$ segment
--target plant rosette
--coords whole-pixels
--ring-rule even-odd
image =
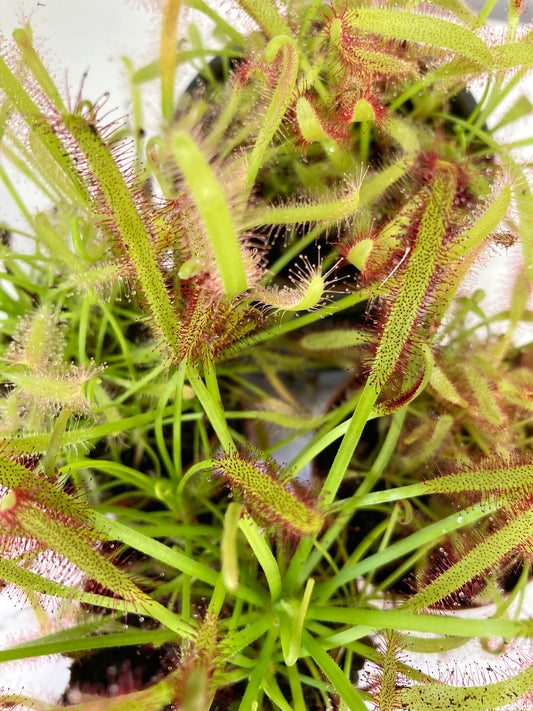
[[[531,619],[510,619],[507,607],[527,586],[533,543],[531,421],[533,390],[530,345],[514,346],[515,332],[532,317],[527,305],[533,271],[533,202],[525,165],[513,156],[514,141],[496,141],[493,132],[530,114],[531,102],[518,97],[493,127],[490,118],[533,64],[531,29],[519,27],[521,3],[511,3],[504,32],[487,30],[488,3],[479,17],[457,1],[434,4],[238,0],[247,31],[243,34],[200,0],[189,4],[213,22],[218,51],[179,13],[180,2],[165,0],[160,8],[160,58],[144,67],[125,61],[133,98],[130,121],[113,120],[100,100],[73,93],[65,100],[36,51],[29,26],[16,31],[0,56],[0,177],[26,220],[35,251],[22,253],[3,224],[5,277],[16,291],[0,290],[3,319],[0,483],[3,488],[1,576],[31,599],[46,595],[90,608],[90,633],[84,622],[26,647],[27,655],[64,648],[82,656],[103,647],[161,650],[161,670],[144,681],[120,680],[117,697],[103,696],[73,705],[77,711],[175,708],[304,711],[331,708],[432,709],[456,707],[479,711],[518,702],[531,688],[533,671],[509,665],[510,674],[471,685],[427,676],[409,656],[410,632],[427,635],[416,643],[457,648],[458,639],[533,638]],[[524,266],[509,276],[510,307],[489,317],[478,294],[457,294],[464,278],[488,246],[511,242],[521,245]],[[51,202],[52,208],[33,215],[9,176],[21,169]],[[160,87],[161,128],[157,136],[144,135],[144,89],[151,81]],[[323,408],[306,410],[303,383],[320,384],[333,372],[341,374]],[[175,101],[176,70],[191,61],[206,82]],[[462,117],[452,109],[464,88],[479,78],[487,84],[478,106]],[[456,609],[495,600],[496,613],[488,619],[458,618]],[[378,665],[374,686],[356,688],[355,671],[364,658]],[[57,561],[63,577],[36,563],[41,555]],[[218,55],[225,81],[217,82],[208,60]],[[385,629],[378,649],[364,639]],[[20,658],[17,648],[2,651],[3,660]],[[301,471],[312,472],[308,485],[297,481]]]

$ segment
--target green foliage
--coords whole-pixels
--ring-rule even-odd
[[[76,709],[288,709],[391,709],[491,709],[527,698],[532,683],[529,662],[483,684],[452,685],[403,662],[404,631],[438,635],[442,647],[461,646],[467,637],[533,637],[532,622],[510,618],[509,608],[530,578],[533,520],[531,346],[515,346],[515,334],[529,321],[533,200],[523,167],[490,126],[508,127],[531,111],[527,99],[517,99],[502,113],[499,103],[533,64],[531,37],[518,27],[519,7],[511,2],[506,36],[491,40],[483,21],[455,0],[429,4],[246,0],[235,3],[254,30],[244,37],[200,0],[186,3],[213,20],[220,51],[204,47],[196,26],[183,27],[179,0],[162,3],[159,60],[143,67],[126,60],[135,105],[132,121],[106,123],[101,104],[82,96],[67,102],[35,50],[30,28],[18,29],[0,59],[0,177],[22,213],[34,250],[21,250],[9,225],[2,225],[2,376],[0,472],[0,578],[37,608],[60,598],[73,618],[0,653],[1,662],[48,654],[77,654],[90,666],[98,649],[146,651],[146,645],[164,645],[160,655],[171,659],[149,683],[71,706]],[[510,306],[489,317],[481,294],[456,296],[464,277],[484,252],[517,241],[523,250],[524,267],[506,275]],[[161,129],[158,136],[142,137],[143,84],[158,80],[161,87]],[[18,169],[50,200],[50,207],[34,216],[11,179]],[[174,101],[175,70],[190,61],[201,67],[202,85]],[[479,106],[461,114],[456,108],[469,81],[480,78],[488,85]],[[457,606],[497,603],[491,620],[458,619]],[[379,669],[367,690],[353,683],[363,659]],[[220,83],[206,57],[217,52],[223,74]],[[387,630],[384,650],[375,640],[378,631]],[[328,382],[324,405],[313,397]],[[19,697],[21,709],[40,701]],[[6,692],[0,706],[14,702]]]

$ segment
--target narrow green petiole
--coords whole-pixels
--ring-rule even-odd
[[[304,632],[302,641],[306,649],[324,674],[328,677],[335,690],[344,702],[349,711],[366,711],[367,708],[359,694],[352,683],[321,644],[307,632]]]
[[[244,534],[265,574],[269,587],[272,601],[278,600],[281,594],[282,585],[279,568],[266,539],[259,530],[257,525],[250,517],[239,520],[239,527]]]
[[[307,706],[305,702],[301,680],[300,679],[298,667],[295,665],[287,668],[287,672],[292,695],[293,711],[307,711]]]
[[[170,548],[136,530],[96,512],[92,513],[96,529],[113,540],[118,540],[135,549],[143,552],[147,555],[191,576],[199,579],[212,586],[216,584],[219,575],[213,570],[201,563],[186,556],[175,548]]]
[[[359,137],[359,149],[361,158],[361,162],[366,165],[369,159],[370,146],[371,132],[371,126],[370,122],[366,121],[362,121],[360,124]]]
[[[352,457],[379,393],[375,384],[367,381],[351,419],[329,473],[324,483],[319,499],[322,506],[326,507],[333,502],[347,470]],[[311,569],[309,562],[313,545],[313,539],[305,539],[300,544],[292,559],[284,582],[286,591],[290,592],[307,578]],[[312,559],[316,565],[318,557],[314,554]]]
[[[266,673],[267,668],[271,661],[277,636],[277,630],[271,626],[261,646],[261,651],[256,661],[252,672],[250,675],[247,687],[237,711],[250,711],[258,708],[257,698],[260,692],[260,688]]]
[[[173,428],[173,462],[175,475],[178,480],[182,478],[182,448],[181,425],[183,402],[183,390],[186,373],[186,363],[182,362],[179,367],[176,374],[176,381],[174,401]]]
[[[341,484],[361,435],[379,394],[379,389],[375,382],[367,381],[345,434],[331,468],[322,488],[320,499],[325,507],[332,503]]]
[[[385,440],[375,461],[374,461],[370,470],[358,488],[353,498],[363,496],[372,490],[379,480],[383,473],[387,464],[393,455],[398,439],[401,434],[403,426],[407,413],[407,408],[404,407],[395,413],[391,420]]]
[[[302,632],[304,628],[304,622],[314,586],[314,579],[310,578],[307,582],[303,596],[299,605],[291,601],[281,600],[280,605],[284,612],[280,620],[280,635],[285,662],[288,667],[295,665],[300,655]],[[283,617],[287,618],[288,624],[284,625]]]
[[[13,183],[0,163],[0,180],[4,185],[7,191],[10,195],[23,216],[30,225],[32,224],[33,218],[19,194]]]
[[[211,424],[216,433],[222,447],[226,454],[235,450],[235,446],[231,435],[219,401],[217,402],[213,399],[209,391],[201,379],[196,369],[191,366],[187,367],[187,377]]]
[[[167,384],[158,401],[155,413],[154,430],[159,453],[162,462],[170,477],[175,480],[176,474],[174,467],[173,460],[168,450],[167,444],[165,440],[164,431],[163,414],[169,402],[169,399],[175,391],[178,378],[177,373],[174,374]]]
[[[367,502],[367,497],[376,497],[377,501],[381,502],[380,495],[382,496],[399,491],[404,491],[410,487],[390,491],[378,492],[364,496],[356,496],[349,502],[349,506],[344,506],[342,512],[336,515],[335,519],[320,541],[320,548],[315,545],[315,550],[311,551],[308,542],[304,541],[301,546],[307,546],[309,550],[303,557],[303,561],[298,572],[298,583],[303,584],[324,556],[323,551],[329,549],[334,543],[352,516],[359,502]],[[358,491],[369,491],[382,474],[392,455],[402,429],[402,425],[407,413],[406,407],[394,414],[385,440],[379,454],[361,485]],[[419,489],[412,495],[418,495],[424,491],[424,484],[418,484]],[[368,506],[375,502],[372,498]],[[401,494],[396,498],[401,499]]]

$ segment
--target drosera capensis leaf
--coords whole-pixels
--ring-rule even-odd
[[[397,690],[399,679],[399,664],[400,638],[399,634],[387,630],[385,648],[380,666],[379,674],[379,678],[376,683],[377,691],[376,695],[378,704],[379,711],[392,711],[398,707],[397,702]]]
[[[286,532],[290,536],[298,537],[315,535],[320,532],[325,522],[324,514],[306,502],[298,492],[280,479],[280,467],[273,461],[261,458],[255,453],[240,453],[236,451],[216,459],[214,464],[218,473],[237,496],[242,496],[247,509],[252,516],[262,523]]]
[[[490,572],[496,567],[498,563],[507,561],[513,552],[519,551],[527,555],[531,553],[531,533],[533,525],[533,513],[530,509],[511,516],[507,522],[501,524],[497,530],[490,534],[465,553],[455,562],[442,572],[412,597],[404,604],[407,608],[419,611],[427,608],[450,596],[472,580],[475,576]]]
[[[359,205],[359,191],[361,184],[351,179],[343,190],[343,196],[337,199],[314,202],[310,200],[305,204],[278,206],[250,210],[245,217],[243,227],[247,229],[263,225],[287,225],[310,222],[322,222],[333,225],[343,220],[347,220],[356,212]]]
[[[57,88],[49,73],[35,49],[32,40],[31,26],[27,25],[23,28],[18,28],[14,30],[13,37],[17,44],[26,65],[31,72],[46,95],[54,105],[58,111],[65,111],[65,105]]]
[[[354,42],[347,30],[351,28],[352,14],[343,11],[340,15],[335,14],[328,25],[328,36],[331,46],[335,48],[346,66],[352,68],[358,72],[363,81],[367,80],[367,76],[376,77],[382,76],[390,79],[399,76],[417,75],[418,71],[415,63],[374,46],[366,47],[361,43]]]
[[[369,177],[361,183],[360,190],[360,207],[367,207],[394,184],[405,176],[412,167],[416,156],[415,151],[407,153],[401,158],[394,161],[390,165],[374,175]]]
[[[304,96],[299,96],[296,102],[296,118],[299,130],[304,140],[310,143],[315,142],[319,142],[327,144],[334,142],[330,136],[325,131],[318,118],[315,110],[310,101]]]
[[[530,99],[525,96],[520,96],[515,100],[514,100],[508,110],[504,114],[492,130],[495,131],[530,115],[533,110],[533,105]]]
[[[273,62],[279,54],[281,58],[281,80],[276,86],[270,103],[265,113],[262,124],[252,150],[247,160],[247,194],[251,191],[268,146],[279,128],[281,121],[292,99],[298,72],[298,54],[296,41],[289,35],[284,33],[271,39],[265,50],[265,57],[268,62]]]
[[[311,333],[307,334],[300,340],[300,344],[304,349],[312,351],[321,351],[350,348],[368,343],[368,336],[364,332],[353,329],[330,329],[332,330]]]
[[[498,226],[505,216],[511,203],[512,192],[510,185],[505,184],[497,194],[486,211],[470,226],[459,236],[456,242],[450,248],[444,257],[444,261],[455,260],[467,257],[470,254],[475,254],[475,251],[483,242]]]
[[[327,152],[335,166],[340,170],[347,169],[350,164],[350,158],[345,149],[340,146],[334,136],[328,134],[321,122],[314,108],[309,100],[304,96],[299,96],[296,102],[296,120],[300,134],[304,140],[309,143],[317,142],[321,144],[325,152]]]
[[[494,456],[485,458],[467,468],[433,477],[424,482],[425,490],[431,493],[454,494],[470,493],[481,497],[485,500],[493,500],[509,507],[518,506],[532,494],[533,488],[533,463],[526,458],[522,459],[515,457],[508,462],[502,457]]]
[[[434,365],[430,380],[430,386],[443,398],[453,404],[462,407],[468,407],[468,402],[462,397],[453,383],[447,376],[445,371],[435,364]]]
[[[2,57],[0,57],[0,87],[27,123],[34,136],[44,147],[67,178],[68,182],[63,185],[68,191],[68,196],[77,204],[82,204],[87,201],[88,197],[73,160],[65,151],[64,147],[53,129],[46,120],[41,111]]]
[[[22,589],[38,594],[54,596],[69,600],[82,600],[83,594],[79,587],[70,587],[27,569],[14,561],[4,557],[0,562],[0,574],[3,580]],[[109,598],[113,605],[113,609],[120,606],[121,600]]]
[[[424,481],[385,491],[368,493],[354,498],[352,505],[357,506],[373,506],[386,502],[390,502],[430,494],[454,495],[463,499],[481,499],[493,512],[506,503],[510,507],[519,505],[522,500],[530,496],[533,483],[533,464],[527,459],[507,462],[499,457],[495,456],[482,459],[470,466],[429,478]],[[463,521],[463,514],[459,515]]]
[[[41,506],[50,508],[63,517],[70,517],[84,524],[90,522],[92,518],[92,513],[90,509],[83,501],[64,492],[56,482],[46,477],[37,470],[38,460],[36,456],[21,455],[18,451],[11,448],[10,441],[6,441],[0,451],[0,485],[10,491],[17,491],[25,496],[31,496],[34,501]]]
[[[370,375],[370,381],[382,386],[393,375],[410,343],[416,342],[416,329],[420,311],[432,282],[448,226],[449,213],[455,193],[456,181],[456,171],[452,164],[439,161],[435,169],[435,176],[432,182],[431,191],[423,202],[419,225],[411,251],[407,258],[405,268],[398,291],[390,308],[376,352]]]
[[[522,697],[530,691],[533,680],[533,666],[527,666],[525,669],[504,679],[492,680],[488,683],[463,686],[449,685],[443,682],[423,683],[397,689],[397,701],[405,708],[415,708],[419,711],[433,711],[437,708],[443,708],[445,703],[447,708],[455,707],[467,711],[481,711],[508,706]]]
[[[277,8],[275,3],[271,0],[238,0],[238,3],[258,25],[265,34],[271,38],[277,35],[286,35],[291,36],[291,32],[288,25],[284,21]]]
[[[320,264],[315,268],[304,261],[304,267],[298,266],[291,270],[290,279],[292,286],[287,285],[280,288],[276,285],[270,287],[256,286],[252,293],[254,298],[266,305],[267,309],[271,309],[281,312],[295,312],[309,310],[316,310],[323,302],[328,292],[328,286],[333,282],[329,280],[330,270],[322,275]]]
[[[242,252],[232,215],[220,183],[196,142],[187,133],[181,132],[174,136],[172,143],[173,152],[178,165],[183,174],[188,188],[195,203],[206,230],[210,245],[214,254],[221,282],[226,295],[232,297],[246,290],[247,282]],[[201,260],[201,254],[196,256]]]
[[[15,504],[12,508],[17,521],[26,533],[28,538],[35,538],[70,562],[77,566],[87,574],[94,577],[99,583],[124,599],[129,600],[141,606],[146,596],[134,583],[106,558],[93,548],[91,538],[97,538],[90,531],[81,533],[81,526],[78,531],[74,526],[67,527],[64,522],[53,518],[49,513],[33,505]]]
[[[79,114],[65,114],[62,119],[76,140],[86,158],[111,217],[118,236],[126,249],[134,269],[151,315],[154,328],[172,355],[175,351],[176,331],[176,318],[163,277],[156,260],[153,243],[132,194],[110,149],[101,136],[93,122]],[[102,213],[106,209],[102,206]]]
[[[412,42],[420,42],[438,48],[449,49],[464,55],[476,61],[481,67],[491,67],[493,60],[491,52],[483,40],[471,30],[453,22],[437,17],[399,9],[391,9],[384,7],[361,7],[346,12],[344,19],[347,25],[354,29],[364,30]]]
[[[530,43],[524,42],[515,42],[511,44],[494,45],[491,49],[493,66],[497,70],[507,70],[512,68],[524,66],[529,68],[533,63],[533,47]]]
[[[462,371],[469,386],[476,404],[480,412],[480,416],[492,425],[498,427],[503,425],[505,421],[503,413],[498,404],[497,396],[492,391],[490,381],[478,367],[476,362],[463,364]]]

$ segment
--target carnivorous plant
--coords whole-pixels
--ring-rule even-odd
[[[183,2],[198,14],[181,13],[180,0],[160,0],[160,58],[143,67],[125,59],[133,99],[131,116],[118,119],[103,98],[63,92],[35,49],[29,24],[0,41],[0,177],[28,224],[23,234],[2,223],[0,520],[2,593],[40,609],[43,636],[0,650],[1,663],[57,653],[76,657],[77,694],[45,701],[5,688],[1,708],[160,709],[392,710],[530,708],[533,679],[531,650],[501,672],[482,670],[466,679],[433,675],[407,662],[407,651],[457,649],[474,638],[503,641],[493,655],[503,661],[514,639],[533,639],[533,621],[519,617],[519,604],[529,580],[533,543],[533,363],[530,344],[516,346],[515,335],[531,317],[528,300],[533,273],[533,206],[527,164],[517,158],[511,128],[533,108],[525,97],[508,99],[533,64],[533,31],[519,22],[523,3],[513,0],[501,32],[486,24],[493,0],[477,16],[458,0],[378,2],[374,0],[235,0],[247,29],[242,33],[201,0]],[[507,307],[488,315],[483,293],[460,286],[479,260],[519,246],[523,258],[506,276]],[[84,681],[83,671],[107,648],[123,661],[113,690]],[[144,135],[143,92],[153,82],[160,86],[160,132]],[[49,209],[33,212],[12,178],[19,170],[49,199]],[[177,98],[176,80],[189,64],[199,77]],[[485,87],[479,103],[469,106],[468,87],[477,80]],[[458,611],[493,604],[482,619],[459,617]],[[212,21],[212,36],[202,39],[195,22],[201,15]],[[364,663],[373,665],[366,683],[357,675]]]

